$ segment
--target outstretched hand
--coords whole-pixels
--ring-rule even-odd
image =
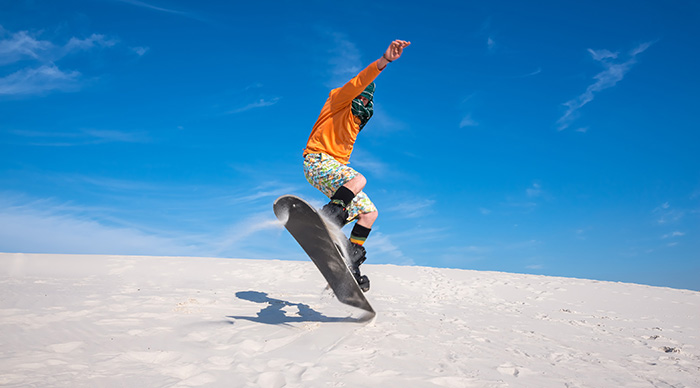
[[[383,55],[383,58],[390,62],[391,62],[397,59],[402,55],[403,49],[411,44],[410,42],[401,40],[394,40],[389,46]]]

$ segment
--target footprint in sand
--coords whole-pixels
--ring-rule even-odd
[[[86,343],[79,341],[75,341],[73,342],[63,343],[59,344],[55,344],[47,346],[48,350],[53,352],[62,354],[69,353],[74,351]]]
[[[520,373],[519,369],[512,364],[508,363],[505,363],[497,367],[497,371],[505,375],[509,375],[517,377]]]

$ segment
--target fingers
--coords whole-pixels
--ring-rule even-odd
[[[411,44],[410,42],[402,40],[394,40],[389,46],[386,51],[383,55],[385,59],[386,59],[390,62],[397,59],[401,56],[403,49]]]
[[[389,51],[392,58],[397,58],[401,56],[403,49],[411,44],[410,42],[402,40],[395,40],[390,44],[388,52]]]

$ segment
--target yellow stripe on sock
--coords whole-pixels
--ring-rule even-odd
[[[366,238],[357,237],[355,236],[351,236],[350,239],[351,242],[362,246],[365,243],[366,239]]]

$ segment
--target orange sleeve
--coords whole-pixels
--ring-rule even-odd
[[[343,164],[348,164],[359,129],[359,125],[355,121],[351,110],[352,102],[370,83],[374,81],[381,71],[378,67],[376,60],[340,88],[332,90],[313,128],[303,155],[314,153],[326,153]]]

